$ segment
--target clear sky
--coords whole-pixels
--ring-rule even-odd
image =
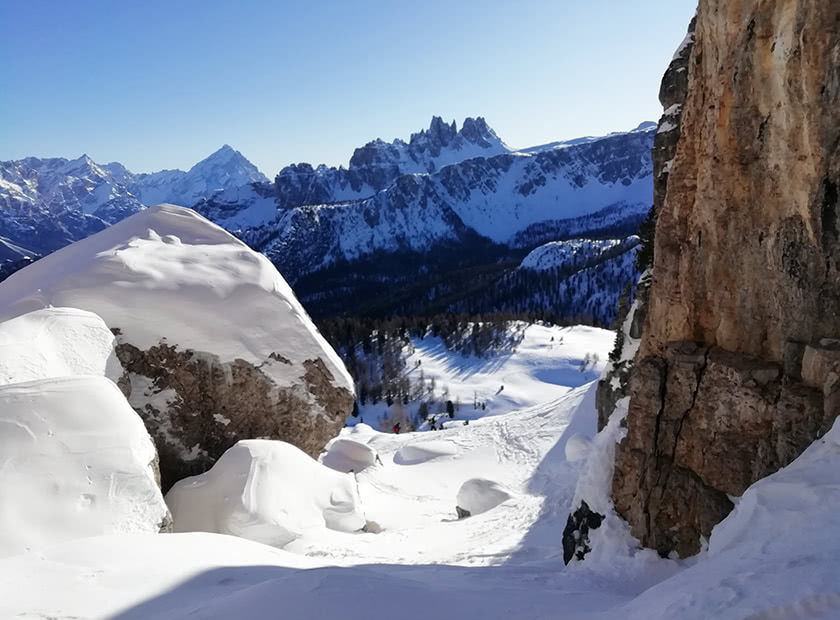
[[[433,114],[461,124],[465,116],[483,116],[509,146],[519,147],[631,128],[646,120],[657,120],[661,110],[657,98],[659,82],[695,10],[697,0],[298,0],[142,0],[1,0],[0,13],[0,161],[31,155],[76,157],[85,152],[98,162],[120,161],[136,173],[174,167],[186,169],[227,142],[239,150],[271,178],[282,166],[295,162],[347,164],[354,148],[376,137],[390,140],[427,127]]]

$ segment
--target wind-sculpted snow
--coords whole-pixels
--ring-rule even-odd
[[[51,308],[34,311],[0,323],[0,385],[50,378],[78,375],[97,375],[115,379],[121,375],[122,369],[114,353],[114,336],[101,318],[92,313],[72,308]]]
[[[168,512],[154,475],[155,448],[142,422],[113,383],[104,377],[76,376],[23,382],[0,387],[0,556],[12,555],[78,538],[115,533],[157,532],[168,524]]]
[[[345,438],[336,438],[328,444],[319,459],[321,463],[330,468],[345,473],[361,471],[366,468],[382,464],[381,459],[374,449],[364,443]]]
[[[213,532],[238,536],[277,547],[282,547],[300,537],[304,531],[323,528],[346,532],[360,531],[365,524],[353,475],[335,471],[319,463],[292,445],[280,441],[249,440],[240,442],[226,451],[209,472],[179,481],[167,494],[166,500],[172,512],[175,532]]]
[[[353,383],[340,359],[320,335],[273,264],[222,229],[188,209],[166,205],[145,210],[93,236],[51,254],[0,283],[0,317],[11,317],[50,306],[69,306],[95,312],[117,336],[116,353],[125,371],[116,379],[131,403],[142,415],[159,448],[165,488],[183,476],[205,471],[222,452],[241,438],[264,436],[289,440],[316,457],[339,428],[352,406]]]

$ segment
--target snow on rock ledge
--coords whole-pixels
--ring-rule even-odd
[[[317,331],[285,281],[268,260],[190,209],[162,204],[143,211],[95,235],[57,251],[0,283],[0,319],[51,306],[73,306],[97,313],[117,337],[116,353],[126,372],[117,380],[133,407],[140,413],[159,448],[164,489],[185,476],[206,471],[218,457],[240,438],[265,437],[289,441],[315,457],[340,428],[353,403],[353,383],[339,358]]]
[[[8,556],[77,538],[121,532],[157,532],[170,526],[169,514],[154,475],[155,448],[140,419],[114,384],[104,377],[81,376],[37,380],[0,387],[0,556]]]
[[[92,313],[72,308],[46,308],[0,323],[0,385],[57,377],[80,375],[98,375],[116,379],[123,372],[114,352],[114,336],[100,317]]]
[[[203,531],[234,535],[281,548],[301,536],[304,531],[323,527],[344,532],[358,531],[365,525],[354,477],[325,467],[295,447],[284,442],[265,440],[241,441],[224,453],[211,470],[201,475],[180,481],[167,493],[166,500],[172,512],[175,532]]]

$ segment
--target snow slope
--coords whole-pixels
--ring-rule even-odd
[[[156,457],[155,448],[143,424],[114,383],[103,377],[77,376],[23,382],[0,387],[0,556],[8,556],[83,537],[115,533],[157,532],[169,515],[151,466]]]
[[[208,342],[221,362],[243,359],[256,365],[265,362],[273,352],[281,350],[290,363],[267,364],[265,370],[282,386],[298,381],[305,360],[322,358],[337,382],[352,389],[352,382],[339,358],[317,331],[285,281],[265,257],[253,251],[224,230],[190,210],[170,205],[162,205],[145,210],[99,233],[45,257],[0,283],[0,318],[8,318],[50,306],[65,306],[85,309],[100,315],[108,327],[119,329],[129,343],[145,350],[165,339],[185,350],[208,351]]]

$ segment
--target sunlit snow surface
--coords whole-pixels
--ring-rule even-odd
[[[435,432],[385,434],[365,424],[345,428],[339,437],[356,443],[337,448],[334,454],[358,459],[357,491],[369,532],[343,532],[320,527],[309,530],[281,550],[239,538],[215,534],[123,535],[78,540],[0,561],[0,617],[237,618],[499,618],[838,618],[840,495],[840,429],[835,429],[792,465],[749,489],[732,515],[713,532],[708,551],[688,561],[662,560],[652,551],[639,550],[613,514],[602,537],[596,531],[593,554],[584,562],[563,566],[561,536],[574,497],[600,496],[598,508],[610,510],[607,494],[613,446],[622,433],[619,413],[605,433],[595,436],[594,383],[586,383],[516,411],[488,416]],[[473,477],[494,481],[511,491],[511,498],[480,514],[458,521],[455,514],[456,495],[462,484]],[[578,350],[608,353],[604,345],[581,342]],[[442,352],[440,363],[452,372],[468,360],[445,362]],[[506,360],[527,368],[527,354]],[[306,485],[306,473],[293,479],[295,484]]]

